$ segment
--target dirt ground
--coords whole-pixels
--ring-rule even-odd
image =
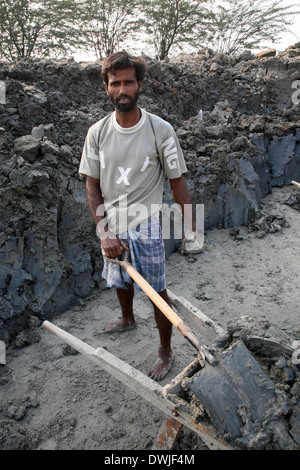
[[[81,355],[76,354],[57,338],[38,325],[39,341],[22,348],[8,347],[6,365],[0,365],[0,449],[87,450],[150,450],[158,433],[164,417],[162,412]],[[167,274],[168,288],[177,295],[183,296],[226,330],[227,322],[246,314],[255,317],[263,316],[286,332],[299,332],[299,272],[300,250],[299,244],[300,212],[285,203],[289,196],[299,190],[291,186],[274,188],[273,193],[265,198],[262,209],[264,213],[284,216],[288,224],[280,230],[261,237],[259,233],[242,226],[238,230],[226,229],[213,229],[206,233],[203,254],[185,256],[176,251],[167,261]],[[158,346],[158,331],[155,325],[151,305],[144,293],[136,293],[135,308],[138,325],[136,330],[114,335],[102,335],[98,333],[106,322],[113,320],[119,315],[118,304],[114,291],[105,288],[103,283],[103,289],[51,322],[96,348],[102,346],[146,375],[155,360]],[[173,331],[173,345],[175,360],[171,373],[161,382],[163,386],[193,360],[195,352],[178,331]],[[207,450],[205,446],[195,433],[185,428],[181,432],[176,445],[178,449],[191,450]]]

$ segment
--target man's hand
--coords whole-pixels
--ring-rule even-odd
[[[124,249],[128,249],[127,245],[121,240],[117,237],[111,234],[109,237],[105,237],[101,239],[101,245],[104,253],[103,254],[108,258],[115,258],[119,257],[122,253]]]
[[[191,231],[189,229],[185,235],[184,239],[186,239],[188,241],[194,241],[200,244],[201,242],[199,235],[197,231]]]
[[[187,225],[188,230],[182,242],[180,251],[185,254],[190,253],[199,253],[203,251],[203,244],[197,232],[195,215],[193,209],[192,202],[188,192],[184,176],[182,175],[181,177],[174,179],[170,179],[170,185],[173,195],[175,201],[180,207]]]
[[[204,249],[203,244],[200,240],[198,234],[194,232],[188,232],[185,236],[185,237],[182,241],[181,246],[179,251],[183,254],[195,254],[202,253]]]

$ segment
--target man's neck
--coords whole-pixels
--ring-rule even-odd
[[[123,113],[116,109],[116,119],[119,125],[124,128],[129,128],[134,126],[140,121],[141,117],[141,112],[140,110],[137,106],[135,109],[129,112],[125,112]]]

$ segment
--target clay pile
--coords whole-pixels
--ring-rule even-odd
[[[263,317],[256,319],[246,315],[239,319],[228,323],[227,331],[229,341],[226,349],[217,355],[219,363],[213,367],[208,365],[192,377],[183,379],[182,387],[186,394],[188,401],[194,405],[194,418],[200,421],[212,423],[230,445],[235,449],[276,450],[295,450],[299,449],[300,437],[299,419],[300,407],[299,397],[300,385],[297,348],[300,342],[288,334],[275,326]]]
[[[78,64],[72,60],[29,60],[12,64],[0,63],[0,82],[5,85],[5,102],[0,104],[1,258],[0,283],[0,339],[7,342],[14,338],[36,319],[50,318],[85,297],[100,283],[102,262],[94,225],[87,207],[84,183],[78,175],[78,167],[85,136],[89,127],[112,110],[100,78],[101,63]],[[189,189],[195,204],[205,204],[205,227],[209,228],[218,226],[233,227],[252,223],[261,217],[260,204],[262,197],[272,190],[272,186],[289,184],[293,180],[300,180],[300,115],[293,85],[299,79],[300,43],[276,57],[256,57],[247,52],[235,57],[217,54],[206,50],[192,56],[182,56],[173,61],[158,62],[146,57],[150,71],[144,83],[140,105],[170,122],[175,128],[187,160]],[[165,201],[173,202],[166,184]]]

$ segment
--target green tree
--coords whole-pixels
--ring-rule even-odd
[[[300,13],[292,10],[296,5],[282,6],[280,1],[252,0],[225,0],[213,9],[212,15],[207,28],[210,32],[205,43],[217,51],[231,54],[243,49],[252,49],[256,48],[264,41],[275,42],[279,40],[282,33],[289,30],[289,26],[293,24],[295,15]]]
[[[127,46],[134,37],[134,33],[139,27],[139,3],[135,0],[85,0],[85,14],[83,18],[82,34],[84,43],[88,49],[93,49],[98,60],[120,49],[126,42]]]
[[[0,57],[10,61],[17,59],[32,57],[42,57],[61,53],[69,50],[75,40],[74,27],[79,12],[78,8],[79,2],[68,0],[39,0],[35,1],[25,0],[1,0],[0,7]]]
[[[207,9],[205,0],[145,0],[143,3],[143,9],[145,29],[149,37],[149,42],[153,44],[157,58],[163,60],[169,54],[171,49],[176,47],[181,49],[184,45],[193,46],[202,37],[206,34],[205,28],[201,28],[209,13]]]

